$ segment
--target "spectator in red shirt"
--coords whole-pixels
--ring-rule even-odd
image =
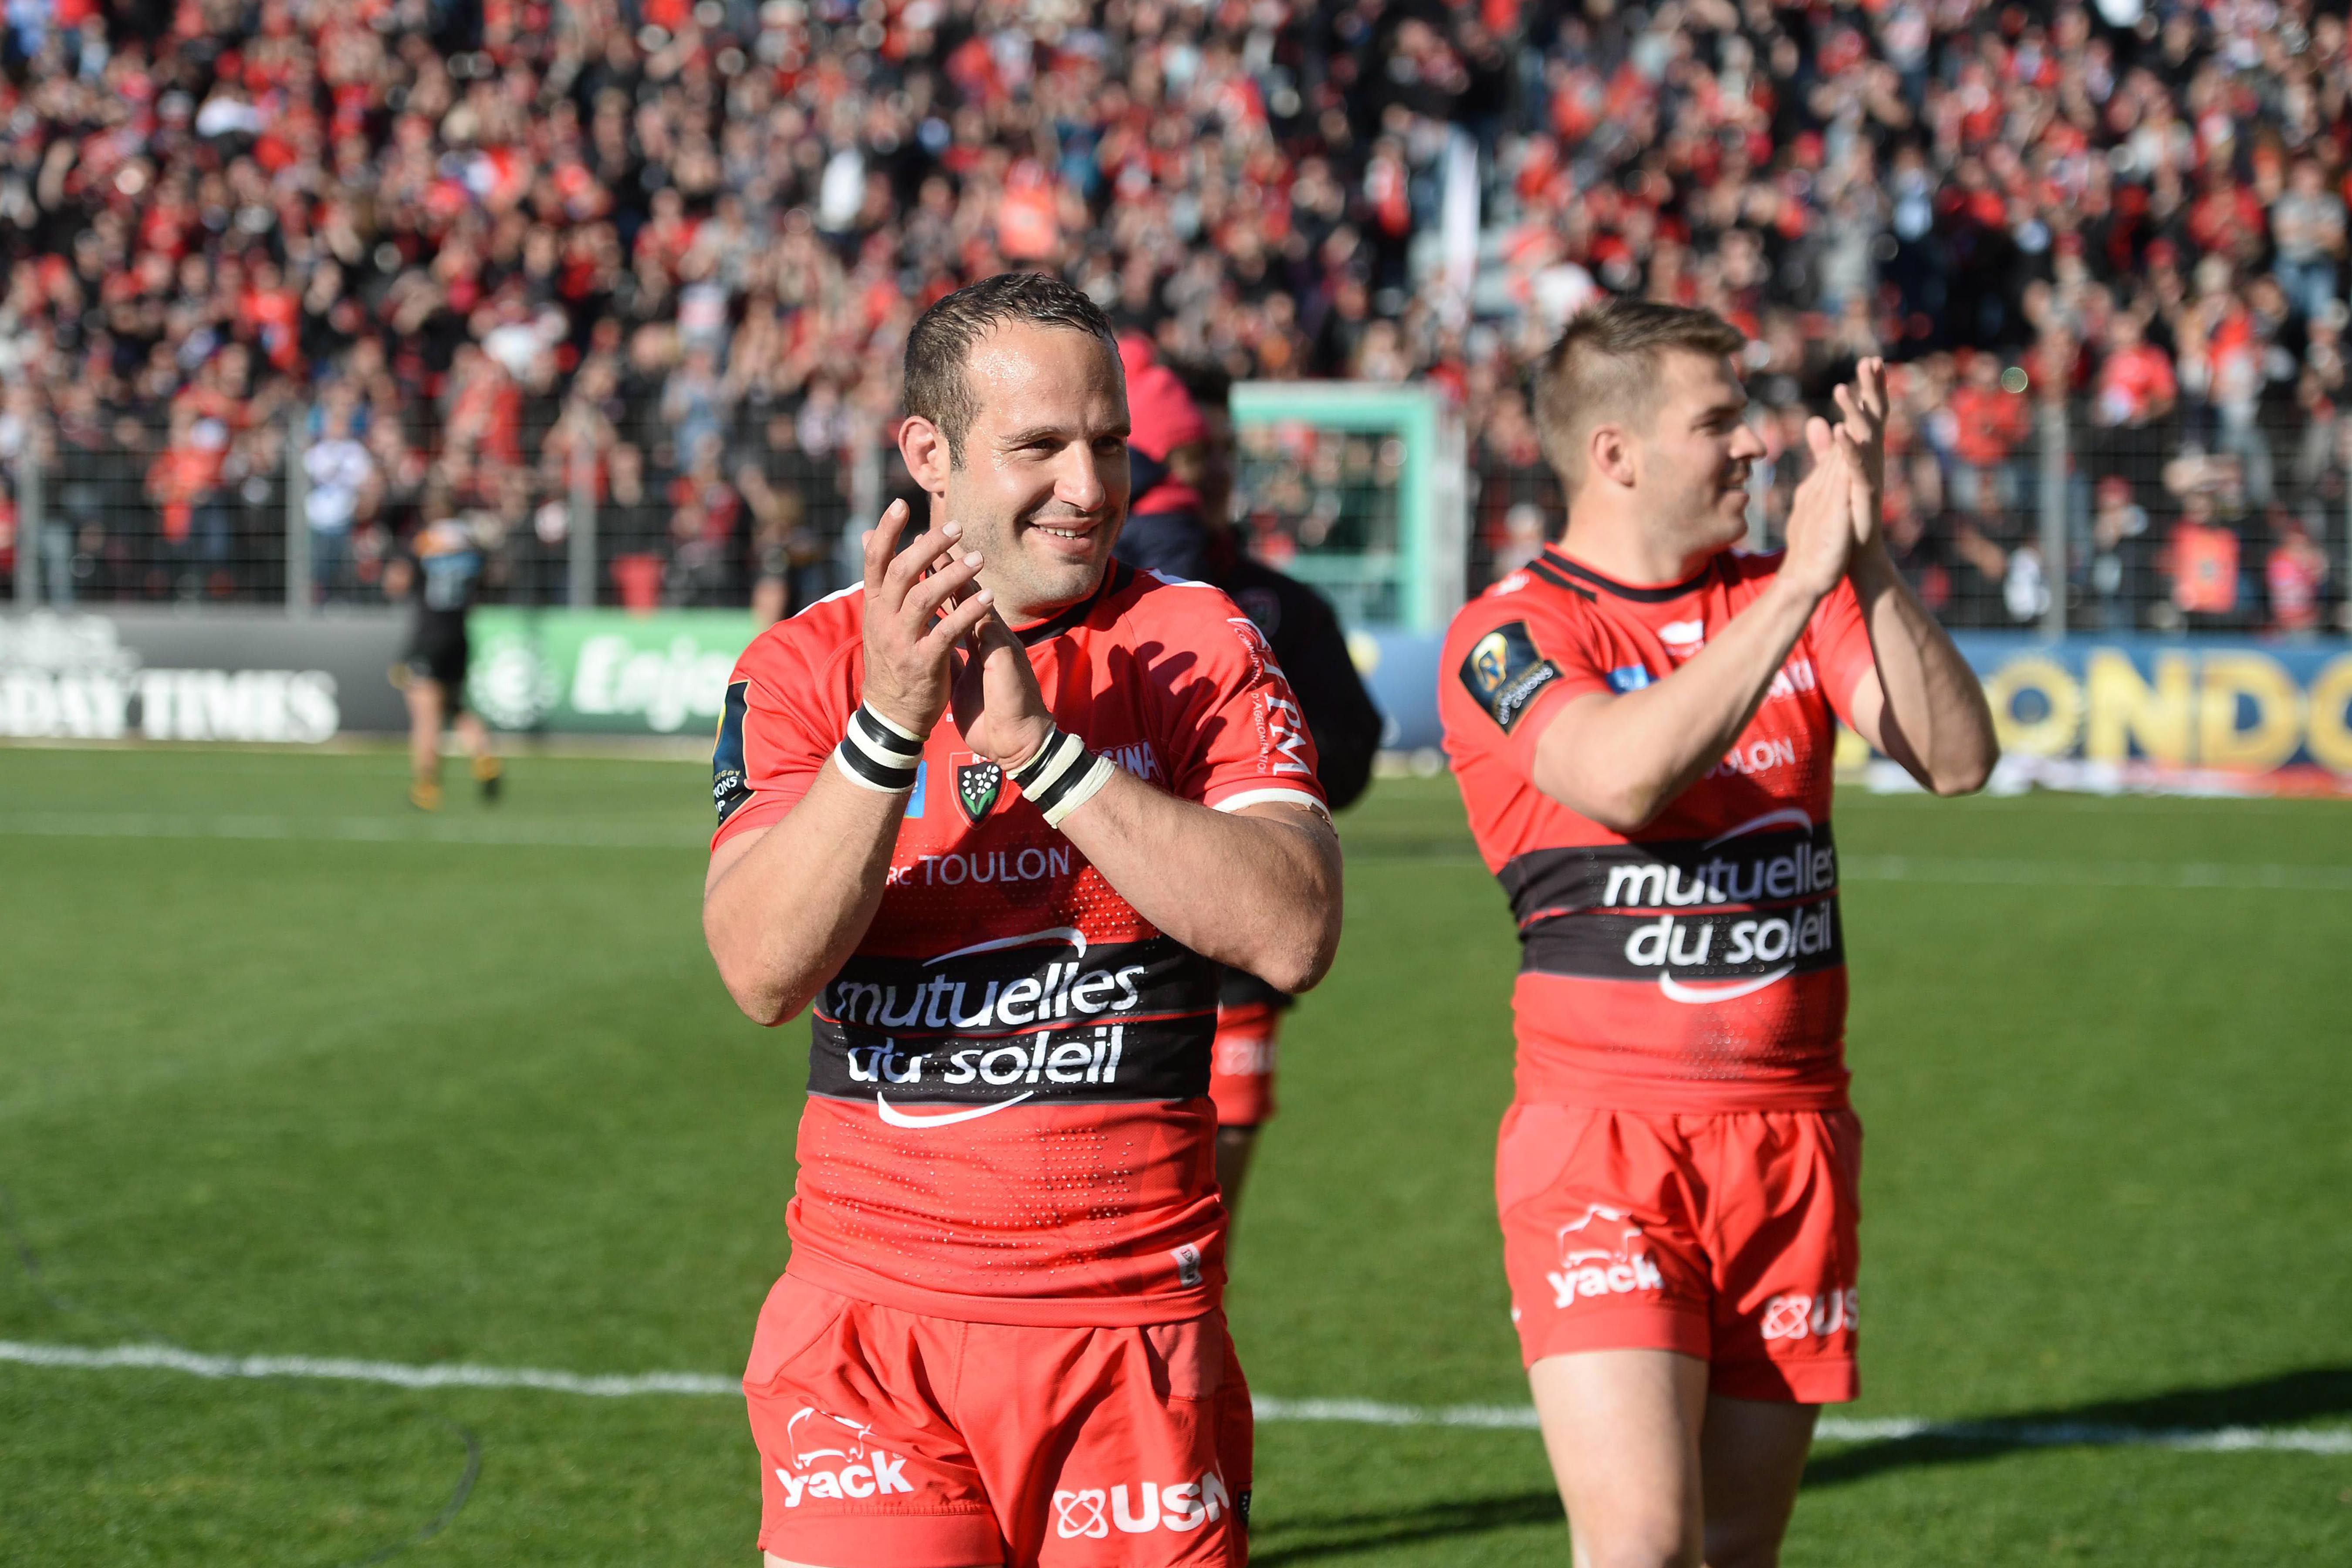
[[[2330,572],[2326,552],[2313,540],[2309,529],[2301,519],[2281,516],[2276,526],[2276,538],[2264,566],[2273,628],[2291,636],[2311,636],[2319,629],[2323,605],[2322,595]]]
[[[2020,498],[2020,485],[2010,461],[2031,430],[2030,412],[2024,397],[2001,386],[2002,364],[1994,353],[1980,351],[1967,357],[1962,384],[1952,394],[1950,407],[1956,426],[1952,448],[1956,462],[1950,478],[1954,499],[1961,508],[1973,511],[1981,507],[2014,508]]]

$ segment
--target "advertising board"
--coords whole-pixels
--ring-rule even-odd
[[[467,703],[495,728],[509,731],[669,736],[715,731],[733,662],[755,632],[747,612],[737,610],[675,610],[638,616],[618,611],[528,610],[485,606],[471,616],[472,661],[467,684]]]
[[[39,611],[0,617],[0,738],[320,743],[349,731],[396,731],[406,724],[403,702],[386,677],[405,639],[406,619],[387,614],[305,620],[270,612],[192,612],[110,606],[102,611]]]

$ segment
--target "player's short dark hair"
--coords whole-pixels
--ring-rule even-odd
[[[1612,295],[1593,303],[1572,319],[1542,360],[1537,374],[1534,402],[1537,429],[1544,454],[1559,475],[1565,493],[1571,499],[1582,477],[1585,444],[1593,426],[1607,419],[1645,424],[1656,412],[1662,389],[1661,357],[1667,352],[1686,352],[1716,359],[1738,353],[1746,345],[1746,335],[1712,311]]]
[[[946,438],[951,465],[961,467],[963,439],[979,410],[966,374],[971,349],[982,338],[1000,326],[1018,322],[1093,333],[1116,356],[1111,323],[1092,300],[1073,286],[1047,274],[1014,272],[996,275],[945,296],[922,313],[909,331],[904,356],[904,399],[908,412],[936,426]]]

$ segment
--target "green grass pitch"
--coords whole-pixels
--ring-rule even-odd
[[[762,1032],[732,1013],[697,930],[706,775],[687,763],[521,760],[496,812],[457,787],[439,820],[406,813],[396,754],[13,750],[0,752],[0,1163],[18,1246],[0,1250],[0,1341],[93,1346],[162,1339],[194,1350],[621,1372],[739,1370],[759,1300],[782,1266],[805,1026]],[[2336,804],[2029,797],[1951,803],[1849,794],[1841,803],[1857,1100],[1865,1121],[1864,1401],[1845,1415],[2345,1429],[2352,1421],[2352,1061],[2345,1026],[2352,942],[2352,811]],[[436,1520],[477,1446],[479,1475],[460,1513],[398,1562],[616,1564],[751,1562],[756,1478],[739,1405],[724,1398],[439,1390],[0,1363],[0,1562],[333,1565],[371,1560]],[[1288,1028],[1280,1092],[1240,1236],[1230,1310],[1253,1383],[1264,1394],[1443,1404],[1523,1402],[1491,1215],[1491,1136],[1509,1090],[1510,926],[1444,779],[1385,781],[1348,821],[1349,928],[1339,967]],[[2352,1563],[2352,1456],[1915,1439],[1822,1446],[1789,1542],[1791,1564]],[[1255,1546],[1261,1564],[1564,1564],[1566,1538],[1532,1432],[1276,1423],[1260,1428]]]

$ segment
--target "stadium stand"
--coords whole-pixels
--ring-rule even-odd
[[[2032,623],[2061,581],[2081,625],[2311,631],[2333,619],[2352,535],[2343,337],[2352,57],[2343,19],[2299,0],[2056,5],[1895,0],[1811,8],[1752,0],[1412,1],[851,0],[21,0],[6,8],[0,109],[0,444],[11,533],[45,599],[281,600],[294,556],[320,600],[364,602],[436,489],[497,540],[492,597],[548,604],[577,590],[570,521],[594,509],[593,593],[604,604],[802,604],[839,579],[847,524],[879,509],[902,333],[921,307],[961,282],[1013,266],[1058,268],[1176,361],[1213,362],[1238,378],[1426,381],[1458,400],[1473,437],[1472,587],[1530,552],[1559,506],[1527,417],[1522,366],[1596,288],[1711,306],[1752,333],[1750,384],[1776,456],[1860,353],[1897,360],[1893,536],[1931,605],[1959,625]],[[1778,461],[1759,480],[1767,538],[1796,476]],[[1309,505],[1257,535],[1314,526]]]

